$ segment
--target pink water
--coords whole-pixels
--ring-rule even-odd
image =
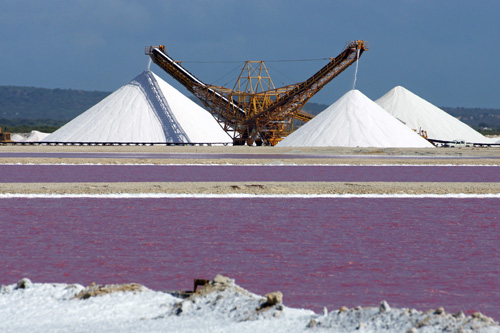
[[[444,306],[447,311],[479,311],[500,320],[500,224],[499,199],[407,198],[234,198],[91,199],[85,198],[48,199],[0,198],[0,284],[11,284],[26,276],[36,282],[99,283],[137,282],[158,290],[191,290],[193,278],[212,278],[218,273],[232,277],[243,287],[260,294],[278,290],[284,292],[284,303],[289,306],[310,308],[319,312],[325,305],[331,310],[341,306],[376,305],[383,299],[393,306],[416,308],[422,310]]]
[[[253,166],[229,165],[225,166],[195,165],[1,165],[0,170],[0,183],[5,182],[11,183],[20,182],[167,182],[190,181],[359,181],[442,182],[500,182],[500,166],[283,166]]]

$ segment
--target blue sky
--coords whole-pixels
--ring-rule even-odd
[[[112,91],[127,83],[146,68],[148,58],[144,54],[144,46],[164,44],[173,58],[186,61],[183,65],[204,82],[222,84],[234,79],[228,85],[232,87],[239,71],[231,71],[240,64],[195,63],[195,61],[226,61],[247,60],[312,59],[338,56],[347,41],[360,39],[368,41],[371,48],[360,59],[356,88],[374,101],[396,85],[403,86],[437,106],[500,108],[500,1],[496,0],[281,0],[254,1],[220,0],[144,0],[3,0],[0,4],[0,85],[17,85],[38,87]],[[324,65],[326,61],[268,63],[268,68],[276,86],[304,81]],[[312,98],[312,102],[330,104],[352,88],[354,77],[353,65]],[[152,70],[177,88],[182,87],[153,64]],[[225,75],[224,80],[216,81]]]

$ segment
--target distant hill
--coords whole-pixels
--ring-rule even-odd
[[[483,131],[489,129],[500,131],[500,109],[467,108],[460,108],[440,107],[445,111],[451,115],[459,119],[473,128]]]
[[[34,129],[46,132],[52,132],[94,105],[110,94],[109,92],[75,90],[65,89],[52,89],[28,87],[10,86],[0,86],[0,125],[5,131],[16,132],[29,132]]]
[[[89,91],[62,89],[52,89],[28,87],[6,86],[0,86],[0,118],[9,119],[39,119],[70,120],[100,101],[111,93],[108,92]]]
[[[109,92],[62,89],[53,89],[13,86],[0,86],[0,127],[7,131],[14,132],[28,132],[35,129],[47,132],[51,132],[58,128],[99,102],[110,94]],[[445,111],[478,130],[488,133],[488,129],[498,132],[500,131],[500,109],[460,108],[440,107]],[[317,114],[326,109],[328,105],[309,102],[303,109],[309,113]],[[201,105],[195,97],[191,98]]]

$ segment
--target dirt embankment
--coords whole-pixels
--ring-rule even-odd
[[[0,193],[25,194],[84,194],[157,193],[186,194],[243,194],[266,195],[304,194],[457,194],[461,193],[470,194],[495,194],[500,193],[500,183],[428,183],[374,182],[260,182],[256,183],[248,182],[170,182],[166,183],[6,183],[0,184]]]

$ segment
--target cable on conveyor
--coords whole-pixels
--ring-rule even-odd
[[[208,61],[186,60],[182,60],[182,63],[186,63],[207,64],[215,64],[236,63],[243,63],[247,60],[238,60],[216,61]],[[330,60],[330,58],[316,58],[314,59],[293,59],[271,60],[261,60],[264,62],[302,62],[319,61]]]

